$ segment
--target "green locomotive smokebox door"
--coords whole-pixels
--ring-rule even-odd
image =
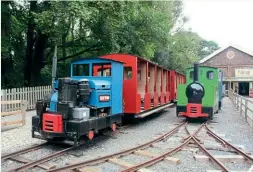
[[[186,106],[187,102],[188,98],[187,100],[186,93],[186,86],[188,85],[184,84],[179,84],[178,87],[177,92],[178,98],[177,105],[183,106],[182,105]]]

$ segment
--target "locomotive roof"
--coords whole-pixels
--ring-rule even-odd
[[[218,69],[218,68],[210,66],[200,65],[198,66],[200,67],[209,68]],[[187,70],[193,68],[195,67],[188,67]]]
[[[83,57],[79,57],[81,58],[76,60],[71,61],[71,63],[79,62],[85,60],[85,61],[88,60],[94,61],[94,60],[109,61],[113,62],[122,63],[122,64],[124,63],[116,60],[108,59],[107,59],[99,57],[89,57],[87,58]]]
[[[119,54],[125,55],[133,56],[144,61],[146,61],[153,65],[155,65],[167,70],[171,70],[176,72],[182,75],[186,75],[182,73],[175,70],[170,69],[163,67],[157,63],[152,61],[148,59],[146,59],[140,56],[131,54],[121,53]],[[117,54],[119,53],[111,53],[113,54]],[[112,55],[110,54],[104,54],[107,55]]]

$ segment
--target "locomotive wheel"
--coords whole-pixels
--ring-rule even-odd
[[[94,137],[94,130],[93,132],[92,130],[88,132],[87,137],[90,139],[88,140],[92,140]]]
[[[111,123],[111,127],[112,131],[116,131],[116,124],[114,122],[112,125]]]

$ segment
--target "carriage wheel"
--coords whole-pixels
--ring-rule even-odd
[[[114,122],[111,126],[112,131],[116,131],[116,124]]]
[[[89,140],[92,140],[94,137],[94,131],[90,130],[92,131],[89,131],[87,137],[88,135]]]

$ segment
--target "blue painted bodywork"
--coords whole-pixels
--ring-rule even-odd
[[[55,112],[57,111],[57,107],[58,97],[58,91],[57,91],[54,93],[53,94],[51,98],[50,105],[50,111]]]
[[[58,87],[58,80],[55,80],[54,83],[54,88],[57,89]]]
[[[101,58],[84,58],[86,59],[79,60],[72,62],[70,66],[71,68],[70,78],[74,80],[87,79],[90,87],[91,91],[89,98],[88,104],[97,108],[111,107],[111,114],[113,115],[115,114],[119,114],[123,112],[122,106],[123,92],[123,63],[112,60],[105,59]],[[111,66],[111,76],[92,76],[92,64],[101,64],[103,63],[108,64],[108,62]],[[73,76],[73,65],[75,64],[89,64],[89,75],[87,76]],[[58,93],[57,91],[52,95],[50,105],[50,111],[56,111],[57,109]],[[101,95],[109,95],[110,97],[109,101],[105,102],[103,102],[99,101],[99,96]],[[56,81],[54,85],[55,88],[58,88],[58,81]]]

